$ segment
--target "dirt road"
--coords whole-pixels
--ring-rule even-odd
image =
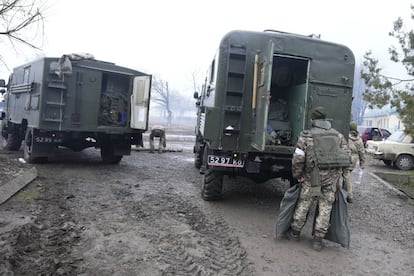
[[[311,229],[307,224],[299,242],[274,239],[274,226],[280,202],[289,184],[278,181],[270,181],[264,184],[255,184],[246,180],[225,179],[224,200],[217,202],[205,202],[200,199],[200,175],[193,165],[191,144],[181,143],[175,146],[183,148],[183,152],[170,152],[162,154],[134,151],[131,156],[124,157],[119,165],[103,165],[100,161],[99,152],[93,149],[78,153],[63,151],[49,163],[35,165],[40,176],[23,190],[0,206],[0,275],[256,275],[414,275],[414,205],[406,197],[371,175],[368,167],[362,174],[355,170],[354,177],[355,202],[349,206],[351,245],[350,250],[326,241],[324,251],[318,252],[311,250]],[[2,164],[11,159],[11,165],[22,153],[3,155]]]

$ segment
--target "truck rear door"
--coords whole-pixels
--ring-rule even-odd
[[[258,70],[256,70],[257,86],[255,101],[255,103],[253,99],[252,107],[253,113],[253,139],[251,145],[255,149],[260,151],[264,151],[265,147],[266,130],[267,126],[268,116],[268,111],[270,100],[270,94],[272,74],[272,69],[274,49],[274,45],[273,41],[269,41],[267,46],[265,50],[258,54],[258,62],[256,65]]]
[[[133,92],[131,96],[131,120],[130,127],[136,129],[141,129],[145,130],[147,128],[148,116],[149,100],[151,81],[151,76],[138,76],[134,78],[133,87]]]

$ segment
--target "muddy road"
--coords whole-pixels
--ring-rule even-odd
[[[349,205],[349,218],[351,234],[351,245],[348,250],[336,244],[325,241],[325,247],[320,253],[311,249],[311,225],[306,225],[299,242],[274,239],[274,226],[280,202],[289,183],[274,180],[263,184],[256,184],[244,179],[225,179],[224,200],[216,202],[203,202],[200,197],[200,174],[193,164],[192,144],[180,142],[168,146],[183,149],[183,152],[170,152],[162,154],[133,151],[131,156],[126,156],[119,165],[103,165],[100,161],[99,150],[89,149],[77,154],[63,150],[47,164],[23,165],[24,169],[35,165],[39,176],[16,195],[0,206],[0,275],[247,275],[414,275],[414,205],[408,198],[369,173],[377,167],[369,166],[363,171],[355,171],[353,175],[355,195],[354,203]],[[18,165],[16,161],[23,153],[7,154],[0,152],[3,166]]]

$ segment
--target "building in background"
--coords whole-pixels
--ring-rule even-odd
[[[399,115],[395,108],[391,108],[389,104],[380,109],[368,109],[366,110],[363,118],[362,125],[368,126],[372,126],[384,128],[392,132],[404,129],[404,126],[400,119]]]

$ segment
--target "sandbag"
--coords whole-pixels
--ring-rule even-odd
[[[346,191],[341,187],[336,194],[336,198],[333,204],[331,212],[330,222],[330,226],[327,233],[324,238],[333,242],[340,244],[344,247],[349,248],[350,244],[350,233],[348,225],[348,212],[346,199],[347,195]]]
[[[282,238],[287,232],[290,228],[295,210],[296,205],[300,195],[300,185],[296,184],[298,185],[293,186],[286,191],[282,200],[280,206],[278,217],[276,222],[275,229],[276,238]]]

